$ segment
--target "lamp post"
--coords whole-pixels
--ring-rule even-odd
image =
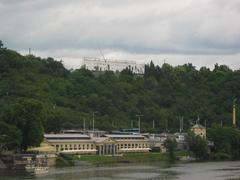
[[[84,121],[83,127],[84,125],[83,129],[84,127],[84,134],[86,130],[86,127],[85,118],[83,119]]]
[[[139,133],[140,135],[141,129],[141,117],[144,115],[140,114],[135,115],[138,117],[138,123]]]
[[[237,99],[235,99],[237,98],[233,99],[233,126],[235,129],[236,125],[236,103]]]
[[[98,112],[96,111],[92,113],[92,116],[93,120],[92,118],[93,122],[92,127],[93,125],[92,129],[93,127],[93,133],[94,131],[95,126],[94,128],[95,118],[95,114]]]

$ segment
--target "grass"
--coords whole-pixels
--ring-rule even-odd
[[[175,156],[178,157],[189,156],[193,156],[193,154],[189,151],[178,150],[174,152]]]
[[[165,154],[155,153],[127,153],[129,154],[124,154],[121,156],[107,156],[91,155],[73,156],[74,161],[75,160],[86,161],[90,162],[94,164],[103,164],[122,163],[128,163],[147,162],[155,162],[167,160],[167,156]]]
[[[121,156],[109,156],[89,155],[63,155],[59,157],[62,158],[69,163],[66,165],[74,165],[73,161],[82,161],[89,162],[96,165],[105,164],[124,163],[134,163],[153,162],[160,162],[167,161],[169,160],[168,155],[167,153],[151,152],[147,153],[128,153],[124,154]],[[176,157],[179,157],[188,155],[190,153],[183,151],[176,151],[175,153]],[[59,160],[60,164],[61,165],[65,163]],[[56,166],[59,167],[63,167],[61,166]]]
[[[74,165],[70,162],[72,161],[68,161],[70,160],[64,158],[64,157],[59,156],[58,158],[57,156],[56,163],[56,167],[62,167],[71,166]]]

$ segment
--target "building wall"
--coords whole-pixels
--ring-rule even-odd
[[[191,130],[195,133],[194,134],[201,136],[202,138],[206,138],[206,129],[204,128],[194,128]]]
[[[65,141],[67,142],[50,142],[51,145],[55,147],[58,153],[61,152],[68,153],[85,154],[96,154],[96,145],[92,142],[79,141],[77,142]]]
[[[121,72],[123,70],[127,68],[131,70],[134,74],[144,74],[145,70],[145,64],[137,64],[136,62],[132,61],[121,61],[105,60],[93,58],[83,58],[83,64],[86,69],[93,71],[112,71],[117,72],[117,71]]]
[[[67,142],[48,142],[57,149],[57,153],[62,153],[77,154],[96,154],[97,152],[97,144],[94,142],[80,142],[82,141],[74,142],[69,142],[65,141]],[[128,139],[130,140],[114,140],[116,141],[117,149],[116,153],[135,152],[148,152],[150,149],[148,140],[132,140]]]
[[[118,151],[119,153],[130,152],[148,152],[150,149],[149,145],[149,141],[145,140],[141,141],[134,140],[124,141],[119,140],[118,142],[117,140],[117,145]]]

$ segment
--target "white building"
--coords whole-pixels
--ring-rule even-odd
[[[84,57],[83,60],[83,66],[87,69],[91,71],[107,71],[120,72],[125,69],[127,68],[131,70],[134,74],[144,74],[145,70],[145,64],[138,64],[134,61],[118,61],[109,59],[103,60],[104,59],[90,58]]]

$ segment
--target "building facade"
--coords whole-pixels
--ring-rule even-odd
[[[84,57],[83,60],[83,67],[91,71],[107,71],[120,72],[126,68],[130,70],[135,74],[144,74],[145,70],[145,64],[138,64],[134,61],[119,61],[108,59],[106,60],[94,58],[90,58]]]
[[[206,139],[206,128],[198,123],[196,123],[191,129],[191,130],[194,134]]]
[[[58,153],[75,154],[96,154],[96,146],[94,142],[89,136],[82,134],[45,134],[44,136],[46,141],[51,145],[56,148],[56,152]]]
[[[147,140],[144,136],[138,135],[114,135],[112,134],[108,135],[104,135],[101,137],[91,137],[87,135],[83,134],[45,134],[44,136],[46,141],[51,145],[56,148],[56,152],[58,153],[75,154],[88,154],[109,155],[113,155],[121,153],[134,152],[147,152],[150,150],[149,143],[148,138]]]
[[[149,152],[150,149],[149,144],[149,140],[144,137],[145,136],[140,135],[126,134],[127,135],[121,134],[110,134],[104,136],[112,139],[116,141],[117,145],[118,154],[119,153],[137,152]]]

